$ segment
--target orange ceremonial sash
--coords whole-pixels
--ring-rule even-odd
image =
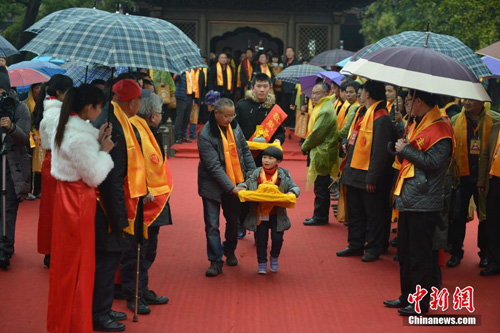
[[[140,146],[135,135],[131,124],[127,116],[117,103],[112,101],[115,115],[123,130],[127,148],[127,175],[124,180],[125,202],[130,226],[123,230],[132,235],[134,234],[134,224],[136,217],[138,201],[143,196],[147,194],[146,177],[146,169],[144,160]]]
[[[267,75],[267,76],[271,78],[272,77],[271,72],[268,65],[261,65],[263,64],[260,65],[261,73],[263,73]]]
[[[147,172],[146,176],[149,193],[155,197],[154,201],[144,205],[144,224],[149,227],[153,223],[163,210],[171,194],[173,187],[173,181],[168,162],[163,157],[161,150],[155,137],[146,121],[137,115],[129,119],[139,132],[141,139],[143,153]]]
[[[465,113],[465,109],[464,108],[455,121],[454,131],[457,143],[455,159],[458,171],[458,176],[461,177],[470,175],[469,165],[468,161],[469,149],[467,142],[467,121]],[[478,121],[478,134],[482,127],[482,136],[480,144],[480,152],[483,152],[484,145],[489,138],[493,121],[488,112],[490,108],[485,105],[483,112],[484,112],[484,117]]]
[[[392,110],[393,104],[394,106],[394,101],[391,102],[387,101],[386,106],[387,111],[390,113]]]
[[[276,131],[283,122],[288,116],[280,107],[277,103],[275,105],[267,116],[264,120],[261,125],[263,129],[262,134],[265,139],[268,143]],[[252,141],[256,134],[255,132],[248,141]]]
[[[339,112],[338,113],[337,119],[338,121],[338,128],[340,129],[344,126],[344,122],[346,117],[346,112],[348,108],[349,108],[351,104],[346,100],[342,105]]]
[[[222,65],[218,62],[217,63],[216,67],[217,75],[217,85],[220,86],[224,86],[223,73]],[[232,74],[231,67],[227,65],[226,66],[227,86],[227,90],[230,91],[232,90]]]
[[[193,91],[194,83],[192,79],[192,78],[194,75],[194,71],[192,68],[190,71],[186,71],[185,73],[186,77],[186,91],[187,95],[189,95],[193,94]]]
[[[244,180],[239,157],[235,140],[233,132],[231,125],[226,126],[227,132],[227,138],[224,134],[221,128],[219,127],[223,144],[225,164],[226,168],[226,173],[232,182],[235,186],[238,184],[243,182]]]
[[[373,128],[375,109],[382,101],[378,101],[368,108],[361,122],[359,132],[357,135],[357,140],[354,149],[352,159],[350,164],[351,168],[363,170],[368,170],[370,164],[371,156],[371,151],[373,140]],[[353,121],[353,125],[357,122]]]
[[[260,218],[263,216],[268,216],[272,210],[275,204],[271,203],[264,203],[264,202],[258,204],[257,213],[257,225],[260,225],[261,221]],[[271,180],[267,180],[265,172],[263,166],[260,175],[260,183],[263,184],[268,184],[275,185],[277,181],[278,175],[278,168],[272,177]]]
[[[497,158],[500,150],[500,130],[499,133],[497,140],[496,146],[492,159],[490,171],[489,173],[491,179],[492,176],[500,177],[500,159]]]

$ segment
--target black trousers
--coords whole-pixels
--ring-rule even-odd
[[[460,258],[463,258],[464,253],[463,248],[463,244],[466,232],[466,226],[470,199],[473,197],[475,203],[479,208],[479,195],[476,182],[466,181],[461,180],[460,185],[460,211],[457,218],[453,220],[449,228],[448,240],[451,245],[451,254]],[[485,220],[480,222],[478,228],[478,239],[477,241],[480,251],[479,253],[480,257],[486,256],[487,240],[486,226],[488,222]]]
[[[10,169],[7,162],[6,179],[6,194],[5,198],[6,210],[6,234],[7,238],[6,240],[6,244],[13,247],[15,242],[15,232],[17,216],[18,209],[20,201],[17,197],[13,181],[11,176]],[[1,208],[0,209],[0,228],[3,228],[3,220],[2,222]],[[3,195],[0,195],[0,208],[3,200]],[[0,235],[3,234],[3,229],[0,229],[1,231]],[[0,164],[0,177],[1,175],[1,162]],[[2,184],[0,178],[0,190]]]
[[[429,291],[420,304],[423,309],[428,309],[431,291],[431,287],[437,285],[438,281],[435,281],[437,275],[436,268],[436,257],[433,253],[432,249],[434,232],[441,217],[439,212],[400,212],[398,224],[398,244],[397,253],[399,258],[400,270],[401,293],[400,300],[407,302],[408,295],[416,292],[416,286],[419,285]]]
[[[159,227],[148,227],[148,239],[144,239],[141,248],[141,259],[139,265],[139,296],[142,296],[142,293],[148,290],[148,285],[149,279],[148,270],[152,265],[156,257],[158,241]],[[128,299],[133,299],[135,296],[135,289],[137,274],[137,244],[134,242],[127,250],[122,253],[120,271],[122,282],[122,289],[124,296]]]
[[[202,198],[203,202],[204,219],[207,244],[207,255],[209,260],[221,262],[224,254],[234,253],[237,245],[238,223],[240,218],[241,204],[237,196],[230,194],[223,194],[221,197],[221,202],[207,198]],[[225,239],[224,243],[221,243],[219,224],[220,208],[222,208],[226,222]]]
[[[35,172],[33,174],[33,195],[37,196],[41,194],[41,173]]]
[[[104,323],[110,319],[109,315],[112,307],[114,294],[114,286],[115,274],[119,266],[121,256],[121,252],[112,252],[96,251],[95,259],[96,257],[95,277],[93,297],[93,306],[92,310],[93,322]]]
[[[256,235],[256,246],[258,263],[267,263],[267,250],[269,235],[269,229],[271,232],[271,238],[272,242],[270,254],[273,258],[278,258],[282,247],[283,241],[284,232],[277,232],[277,216],[275,215],[270,217],[269,221],[261,221],[260,225],[257,226]]]
[[[487,218],[489,222],[486,226],[487,238],[488,236],[487,245],[488,267],[492,269],[500,269],[500,203],[500,178],[494,177],[490,179],[487,197]]]
[[[295,101],[292,100],[294,95],[294,93],[283,93],[282,96],[282,103],[283,109],[288,116],[285,122],[286,127],[290,127],[294,128],[296,119],[295,120],[296,111],[290,109],[290,105],[295,104]]]
[[[348,241],[350,249],[359,250],[365,249],[368,252],[377,255],[381,254],[386,248],[389,234],[387,230],[390,226],[390,222],[387,216],[387,212],[389,205],[389,194],[387,189],[377,187],[375,193],[368,193],[365,189],[361,189],[350,186],[347,186],[347,202],[349,218],[348,235]]]
[[[185,100],[177,99],[177,115],[175,120],[175,124],[174,131],[175,140],[179,140],[185,136],[186,130],[190,117],[192,111],[193,103],[193,99],[190,95]]]
[[[330,200],[330,193],[329,186],[331,182],[331,179],[329,175],[323,176],[318,175],[314,183],[314,194],[315,194],[313,219],[320,222],[329,222]]]

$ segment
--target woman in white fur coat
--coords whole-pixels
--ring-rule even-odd
[[[52,146],[52,161],[51,174],[57,180],[54,205],[48,311],[47,326],[49,332],[92,332],[92,301],[95,267],[95,237],[94,222],[97,199],[96,188],[107,176],[114,164],[108,152],[115,146],[111,139],[111,125],[104,124],[99,131],[88,122],[95,120],[100,114],[104,95],[99,89],[86,83],[77,88],[69,89],[63,103]]]
[[[52,231],[52,218],[55,195],[55,190],[56,180],[50,175],[51,165],[51,146],[53,139],[53,134],[57,125],[62,104],[66,91],[74,85],[72,79],[64,75],[56,74],[47,83],[43,85],[34,111],[35,127],[39,128],[41,143],[46,152],[41,171],[41,199],[39,211],[38,232],[38,237],[37,241],[38,253],[45,254],[44,261],[44,265],[47,269],[50,264],[51,243]]]

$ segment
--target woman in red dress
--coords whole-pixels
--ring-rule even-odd
[[[92,332],[92,301],[95,265],[95,239],[94,222],[97,199],[95,189],[107,176],[114,164],[108,152],[115,146],[111,140],[111,126],[104,125],[100,130],[95,129],[88,121],[94,121],[100,113],[104,95],[98,88],[85,84],[77,88],[69,89],[63,103],[52,147],[52,163],[51,174],[56,180],[56,185],[53,218],[49,299],[48,306],[47,328],[49,332]]]
[[[56,181],[50,174],[51,166],[51,147],[53,140],[53,134],[57,125],[62,104],[66,91],[74,85],[72,79],[64,75],[55,74],[47,83],[43,85],[38,98],[34,113],[35,123],[35,127],[39,129],[41,144],[46,151],[45,157],[42,164],[41,175],[41,199],[39,211],[38,232],[38,253],[45,254],[44,261],[44,266],[49,269],[50,261],[52,230],[52,218]]]

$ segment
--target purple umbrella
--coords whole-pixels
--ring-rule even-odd
[[[481,58],[482,60],[490,70],[491,71],[493,75],[492,77],[495,78],[500,78],[500,60],[489,56],[485,56]]]
[[[321,77],[318,73],[314,75],[310,75],[299,77],[299,81],[301,86],[302,92],[304,94],[310,98],[311,98],[312,90],[318,79],[322,78]]]
[[[341,81],[345,78],[345,76],[335,71],[323,71],[325,72],[320,72],[319,75],[324,78],[333,82],[339,86],[341,85]]]

